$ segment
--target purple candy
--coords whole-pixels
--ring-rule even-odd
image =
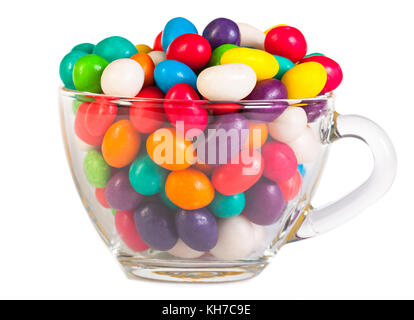
[[[246,96],[246,100],[268,100],[287,99],[287,91],[286,87],[280,80],[274,79],[269,79],[258,82],[253,90],[247,98]],[[267,104],[263,103],[256,108],[250,105],[245,107],[244,111],[244,115],[251,120],[263,122],[270,122],[274,120],[281,115],[282,112],[287,108],[288,104],[287,102],[281,102],[283,101]]]
[[[137,230],[141,237],[151,248],[162,251],[167,251],[174,247],[178,240],[174,219],[174,215],[170,210],[160,203],[156,202],[150,202],[152,203],[147,203],[140,206],[135,210],[134,217]]]
[[[129,180],[128,171],[122,170],[113,175],[109,181],[106,187],[105,194],[108,204],[114,209],[122,211],[131,211],[135,209],[141,202],[144,197],[140,194],[135,191],[131,185]]]
[[[240,44],[240,31],[238,25],[230,19],[222,18],[217,18],[209,23],[206,27],[203,32],[203,37],[207,39],[211,46],[212,50],[224,44],[233,44],[239,46]]]
[[[249,132],[249,124],[247,119],[241,115],[236,113],[231,113],[217,116],[216,120],[207,127],[205,140],[199,140],[195,142],[198,158],[204,162],[204,163],[212,165],[225,164],[238,155],[248,136]]]
[[[314,101],[312,102],[308,102],[308,104],[307,105],[302,107],[305,111],[307,115],[308,121],[308,123],[311,123],[318,119],[324,112],[326,109],[327,105],[327,101]]]
[[[177,214],[175,220],[178,234],[185,244],[194,250],[204,252],[210,250],[216,246],[218,239],[218,229],[216,219],[207,208],[200,208],[202,209],[188,211],[186,210],[180,210]]]
[[[263,179],[246,192],[246,206],[243,212],[244,215],[252,222],[259,225],[270,225],[276,223],[281,217],[285,209],[287,204],[284,200],[281,190],[277,183],[275,183],[267,179]]]

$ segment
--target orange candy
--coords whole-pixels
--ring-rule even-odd
[[[249,135],[243,147],[243,149],[245,149],[249,148],[250,151],[255,150],[259,148],[264,145],[268,137],[268,128],[266,124],[262,123],[257,123],[249,122]]]
[[[177,135],[174,128],[162,128],[157,130],[149,136],[146,143],[147,153],[154,162],[164,168],[172,171],[183,170],[189,167],[194,163],[195,155],[195,150],[191,142],[180,135]]]
[[[208,177],[200,171],[193,169],[185,169],[187,170],[177,171],[170,173],[166,180],[165,189],[167,197],[176,205],[185,210],[193,210],[205,207],[211,203],[214,198],[215,191]]]
[[[131,163],[137,155],[139,150],[141,139],[139,133],[134,128],[129,120],[120,120],[112,125],[105,134],[102,145],[102,154],[106,162],[111,166],[117,168],[123,167]]]
[[[143,52],[141,52],[132,56],[131,58],[140,64],[144,71],[145,77],[144,83],[143,87],[150,86],[154,84],[154,72],[155,66],[153,62],[153,61],[149,55]]]

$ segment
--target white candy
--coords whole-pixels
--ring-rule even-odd
[[[266,234],[266,228],[263,226],[257,225],[253,223],[251,223],[254,230],[255,246],[253,250],[254,252],[265,244]]]
[[[234,217],[221,219],[218,226],[218,240],[217,245],[209,252],[218,259],[227,260],[234,260],[246,258],[255,249],[256,241],[255,231],[252,225],[252,223],[243,216],[239,215]]]
[[[195,259],[200,257],[205,253],[198,251],[194,250],[186,245],[181,239],[178,239],[178,241],[176,245],[171,249],[167,252],[174,256],[179,258],[188,259]]]
[[[233,64],[220,65],[207,68],[200,73],[197,80],[197,88],[202,96],[210,100],[221,101],[236,101],[241,100],[249,95],[254,88],[257,80],[255,71],[250,67],[244,64],[236,63],[231,63]]]
[[[101,78],[101,85],[102,89],[105,94],[120,97],[134,97],[141,91],[145,77],[144,71],[139,63],[131,59],[119,59],[110,63],[105,69]]]
[[[265,49],[264,46],[266,36],[265,33],[258,29],[248,24],[244,23],[238,23],[239,31],[240,29],[241,41],[240,46],[245,47],[251,47],[263,50]]]
[[[161,51],[152,51],[147,54],[151,57],[151,58],[155,66],[162,61],[166,60],[166,56],[165,52]]]
[[[305,131],[295,140],[287,144],[294,150],[298,163],[299,164],[311,162],[316,159],[319,153],[321,148],[321,144],[319,139],[315,135],[311,128],[307,127]]]
[[[307,117],[306,113],[302,108],[298,107],[288,107],[279,117],[272,122],[268,124],[269,132],[272,137],[276,140],[284,143],[288,143],[293,141],[303,134],[303,133],[307,127]]]
[[[83,151],[84,152],[88,152],[95,149],[98,149],[98,146],[96,146],[90,145],[85,142],[79,138],[79,137],[75,135],[75,141],[77,150]]]

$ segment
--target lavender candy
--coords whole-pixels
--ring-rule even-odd
[[[108,183],[106,187],[105,194],[108,204],[114,209],[121,211],[131,211],[135,209],[141,202],[144,196],[136,192],[131,185],[129,180],[128,171],[126,170],[121,170],[112,176]]]
[[[203,37],[207,39],[211,46],[212,51],[213,50],[220,46],[224,44],[233,44],[239,46],[240,44],[240,31],[238,25],[230,19],[222,18],[217,18],[209,23],[206,27],[203,32]]]
[[[246,192],[246,206],[242,214],[255,224],[264,226],[276,223],[281,217],[285,209],[287,204],[284,199],[280,188],[277,183],[276,183],[264,178]]]
[[[165,206],[158,202],[150,202],[152,203],[147,203],[140,206],[135,210],[134,217],[137,230],[141,237],[151,248],[162,251],[167,251],[173,248],[176,244],[178,240],[174,219],[174,214]]]
[[[308,123],[311,123],[315,121],[323,114],[326,109],[327,105],[327,101],[321,100],[322,101],[317,101],[307,102],[307,105],[302,107],[305,111],[307,115]]]

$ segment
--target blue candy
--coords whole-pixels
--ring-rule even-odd
[[[60,65],[59,71],[60,77],[64,85],[67,89],[76,90],[75,86],[73,82],[73,69],[75,64],[78,59],[88,54],[82,51],[74,50],[73,50],[64,57],[61,62]]]
[[[306,169],[305,169],[303,164],[299,164],[297,168],[299,172],[303,179],[303,177],[304,177],[306,173]]]
[[[197,91],[196,81],[197,83],[197,76],[191,68],[184,64],[180,62],[173,60],[164,60],[157,65],[154,72],[154,78],[157,85],[165,94],[175,85],[179,83],[186,83],[192,86]]]
[[[138,52],[134,44],[133,44],[128,40],[122,37],[117,36],[113,36],[105,39],[98,43],[95,47],[93,53],[103,58],[109,62],[119,59],[124,58],[129,58]]]
[[[161,40],[163,49],[166,53],[171,42],[178,37],[184,34],[193,33],[198,34],[197,30],[193,23],[186,19],[181,17],[177,17],[170,20],[166,25],[163,31]]]

